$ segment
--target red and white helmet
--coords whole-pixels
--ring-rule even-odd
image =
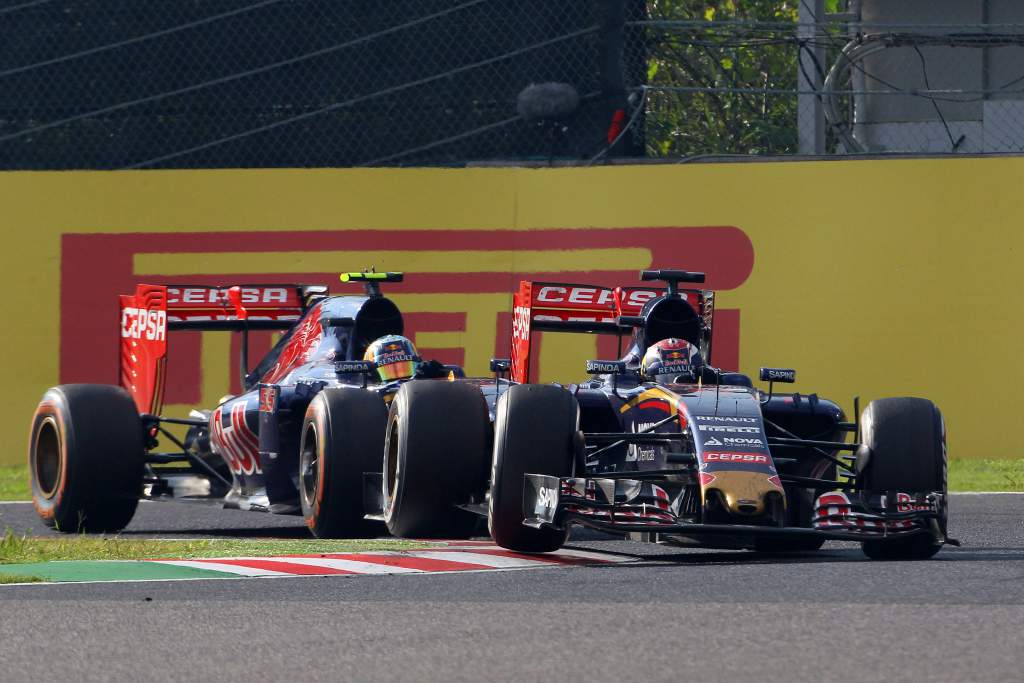
[[[641,362],[640,373],[647,380],[662,383],[680,382],[696,382],[701,376],[704,363],[697,347],[682,339],[668,338],[658,342],[648,348]]]

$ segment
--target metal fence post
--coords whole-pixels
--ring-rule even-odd
[[[799,53],[797,125],[798,131],[798,153],[809,155],[823,155],[825,151],[825,123],[823,109],[819,93],[822,87],[823,76],[821,72],[825,64],[825,49],[823,43],[823,24],[825,20],[824,0],[810,0],[800,2],[798,20],[798,36],[800,40],[801,49]]]

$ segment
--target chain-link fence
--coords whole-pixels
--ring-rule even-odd
[[[851,0],[846,3],[798,0],[791,2],[748,2],[746,13],[734,11],[723,19],[710,2],[701,17],[683,2],[652,2],[642,27],[647,32],[648,80],[641,88],[646,97],[644,138],[648,157],[805,154],[816,155],[909,153],[930,154],[1024,152],[1024,3],[1007,0]]]
[[[602,163],[614,158],[686,159],[738,155],[1024,152],[1024,3],[1007,0],[845,0],[347,0],[185,0],[151,3],[128,0],[3,0],[0,4],[0,169],[448,165],[503,161]]]

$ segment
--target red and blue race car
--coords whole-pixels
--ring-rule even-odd
[[[464,380],[462,368],[421,361],[403,336],[404,322],[398,307],[380,292],[380,283],[402,281],[402,273],[346,273],[343,282],[364,282],[365,294],[329,296],[325,286],[258,284],[226,287],[139,285],[133,295],[120,296],[120,386],[96,384],[61,385],[47,390],[33,417],[29,447],[31,486],[35,508],[44,521],[62,531],[117,532],[130,522],[140,499],[202,500],[232,508],[302,516],[316,536],[358,536],[385,532],[379,521],[365,518],[363,492],[367,473],[379,486],[389,404],[402,384],[443,384],[444,401],[474,405],[486,417],[487,381]],[[161,415],[169,345],[183,331],[211,331],[241,334],[242,392],[183,419]],[[431,512],[434,535],[468,535],[478,523],[472,514],[455,508]],[[250,369],[248,359],[248,334],[257,329],[283,332],[279,342]],[[475,493],[453,482],[451,494],[470,500]],[[404,372],[388,377],[385,368],[404,368]],[[364,359],[376,347],[379,355]]]
[[[499,396],[491,422],[493,448],[488,479],[475,488],[486,491],[487,505],[462,505],[487,517],[494,541],[507,548],[527,552],[554,551],[564,543],[571,524],[673,543],[767,551],[817,550],[827,538],[858,541],[871,558],[927,558],[952,541],[947,538],[945,424],[935,404],[919,397],[873,400],[853,423],[835,403],[814,394],[778,393],[775,385],[795,381],[794,369],[761,368],[760,379],[768,383],[768,391],[757,390],[746,375],[722,371],[711,365],[714,292],[680,286],[703,283],[705,274],[682,271],[643,271],[642,280],[666,282],[666,288],[604,286],[524,281],[515,296],[510,383],[498,387]],[[528,384],[534,337],[540,331],[615,335],[628,340],[624,356],[613,360],[587,360],[588,380],[568,385]],[[433,487],[429,474],[443,462],[432,445],[409,439],[389,448],[384,462],[397,458],[403,468],[417,467],[417,478],[403,480],[400,469],[384,468],[396,494]],[[478,414],[450,410],[446,416],[450,434],[480,430]],[[414,417],[417,405],[405,408]]]

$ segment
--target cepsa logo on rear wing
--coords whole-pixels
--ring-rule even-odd
[[[665,289],[635,288],[619,288],[615,290],[610,288],[581,285],[569,285],[530,283],[522,283],[534,286],[536,293],[533,299],[533,308],[566,308],[574,317],[567,319],[595,319],[614,320],[609,316],[621,310],[621,315],[632,315],[638,313],[646,302],[663,294]],[[593,315],[578,317],[581,311],[605,312],[606,316],[600,317]],[[552,319],[566,319],[555,315]]]
[[[166,287],[170,320],[175,322],[196,321],[260,320],[297,320],[304,310],[299,295],[301,288],[297,286],[242,285],[233,287],[183,286]]]
[[[666,289],[645,287],[620,287],[612,288],[593,285],[521,281],[518,291],[513,295],[513,308],[511,358],[512,362],[511,379],[520,382],[528,381],[530,366],[530,342],[533,331],[567,331],[619,334],[623,331],[616,321],[619,316],[637,316],[648,302],[665,294]],[[693,306],[697,314],[702,317],[707,330],[711,329],[714,301],[713,292],[705,290],[681,290],[680,295]]]
[[[141,339],[152,341],[162,341],[166,340],[167,320],[167,314],[165,310],[149,310],[145,308],[139,308],[132,306],[126,306],[121,308],[121,334],[122,338]]]
[[[169,330],[184,329],[211,331],[249,329],[290,329],[305,311],[309,295],[326,293],[326,287],[305,287],[298,285],[240,285],[228,287],[196,286],[170,286],[141,284],[137,286],[135,295],[120,295],[120,384],[131,393],[140,412],[158,413],[162,405],[167,351],[167,334]]]

